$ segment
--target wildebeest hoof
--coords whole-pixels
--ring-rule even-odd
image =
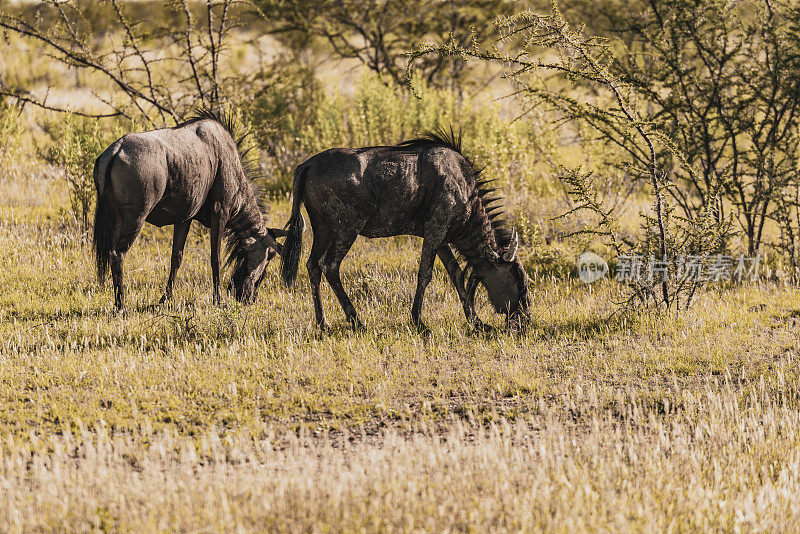
[[[364,331],[365,327],[363,323],[357,318],[353,318],[348,320],[350,326],[353,330],[357,332]]]
[[[524,320],[519,319],[513,320],[508,321],[508,331],[514,335],[518,335],[523,334],[527,330],[528,322]]]
[[[418,334],[425,337],[429,336],[432,332],[423,321],[420,321],[412,323]]]
[[[475,320],[471,325],[472,331],[475,334],[481,335],[482,334],[489,334],[494,331],[494,327],[479,320]]]

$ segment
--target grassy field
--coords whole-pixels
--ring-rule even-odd
[[[421,243],[416,237],[358,241],[342,266],[343,281],[367,328],[351,332],[331,289],[323,282],[324,306],[333,329],[323,334],[315,326],[304,257],[295,290],[284,289],[273,263],[254,306],[241,306],[228,297],[222,307],[211,304],[208,231],[193,226],[172,304],[158,305],[166,280],[173,231],[147,226],[126,258],[127,315],[115,313],[110,283],[96,283],[89,234],[79,230],[62,169],[53,165],[59,148],[81,133],[105,146],[126,123],[84,121],[27,107],[20,115],[0,111],[0,211],[0,532],[99,531],[127,532],[353,531],[800,531],[800,289],[780,282],[786,270],[773,255],[761,282],[712,286],[698,293],[689,311],[666,316],[647,309],[618,313],[626,290],[610,279],[587,286],[567,274],[588,241],[564,236],[592,225],[584,213],[554,219],[574,206],[556,175],[561,164],[595,169],[613,149],[571,132],[557,134],[548,118],[531,113],[516,121],[519,103],[492,100],[510,87],[498,79],[472,96],[426,88],[419,100],[343,62],[333,62],[324,49],[312,60],[319,93],[296,104],[277,97],[307,79],[276,70],[288,83],[258,97],[239,95],[264,109],[261,163],[269,179],[268,226],[284,226],[291,206],[285,192],[292,167],[312,153],[336,145],[396,142],[437,124],[463,125],[466,151],[496,179],[525,241],[520,254],[531,277],[532,321],[525,333],[470,334],[456,294],[439,264],[427,293],[422,317],[432,332],[423,338],[409,324]],[[111,91],[108,80],[43,59],[46,50],[10,34],[0,45],[0,79],[19,78],[54,105],[96,105],[90,90]],[[599,166],[597,184],[602,202],[619,206],[621,234],[635,240],[653,200],[624,173]],[[259,69],[245,35],[237,43],[236,70]],[[482,319],[500,326],[480,293]]]
[[[612,315],[622,294],[613,281],[587,287],[576,281],[539,278],[532,282],[533,322],[524,335],[471,336],[444,271],[438,268],[423,313],[432,335],[423,339],[408,326],[420,242],[411,238],[359,241],[343,267],[343,278],[368,328],[361,333],[348,330],[332,292],[325,286],[325,305],[334,328],[323,336],[315,329],[305,270],[295,291],[282,288],[273,264],[255,305],[243,308],[229,299],[223,307],[211,306],[208,233],[193,231],[172,305],[156,306],[165,282],[171,231],[146,227],[127,260],[130,314],[114,314],[110,287],[96,284],[90,247],[64,211],[67,201],[63,184],[50,178],[9,179],[0,198],[0,500],[1,531],[102,530],[120,531],[359,530],[689,530],[702,529],[792,531],[800,529],[799,290],[771,283],[707,290],[686,315],[666,317],[647,313]],[[277,227],[287,218],[289,205],[284,198],[270,202],[269,223]],[[483,318],[499,323],[484,305]],[[522,253],[533,269],[531,250]]]

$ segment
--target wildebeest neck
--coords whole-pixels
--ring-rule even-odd
[[[499,257],[500,251],[495,230],[480,198],[476,195],[473,199],[471,207],[471,216],[453,241],[453,245],[471,268],[478,268],[496,262]]]
[[[229,262],[234,262],[242,259],[246,252],[246,243],[249,238],[254,238],[266,232],[263,222],[260,208],[249,183],[243,183],[239,194],[239,198],[231,215],[226,228],[228,246],[230,251]]]

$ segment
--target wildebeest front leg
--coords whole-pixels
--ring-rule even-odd
[[[220,268],[220,259],[222,251],[222,237],[224,228],[226,223],[225,219],[216,214],[212,217],[211,230],[211,263],[212,273],[213,295],[213,303],[218,304],[222,303],[221,291]]]
[[[422,252],[421,257],[416,290],[411,312],[411,320],[413,325],[422,332],[428,332],[427,328],[421,320],[421,312],[425,289],[432,279],[432,275],[433,267],[438,248],[438,244],[432,244],[430,239],[425,238],[423,242]]]
[[[485,331],[490,328],[479,319],[474,308],[474,301],[469,296],[465,288],[464,273],[449,246],[446,245],[438,249],[437,254],[442,262],[448,274],[451,281],[455,287],[459,298],[462,304],[468,324],[476,331]]]
[[[174,230],[170,268],[168,279],[164,294],[161,299],[161,304],[173,298],[173,287],[177,272],[181,266],[184,248],[191,224],[190,220],[174,224]]]

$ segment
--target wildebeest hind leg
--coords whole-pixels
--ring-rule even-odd
[[[354,305],[345,291],[342,284],[339,271],[341,263],[355,241],[357,234],[350,236],[336,236],[328,248],[323,259],[323,266],[325,275],[343,309],[347,319],[351,326],[358,329],[363,328],[363,325],[357,315]]]
[[[124,291],[123,273],[124,253],[120,253],[116,251],[112,251],[110,254],[110,269],[111,271],[115,297],[115,306],[118,311],[123,311],[125,306]]]
[[[143,226],[144,218],[133,221],[124,221],[119,228],[118,233],[110,255],[110,265],[115,295],[115,303],[117,310],[123,311],[125,307],[125,295],[123,276],[123,271],[124,257]]]
[[[191,219],[174,225],[174,231],[170,266],[170,270],[167,283],[164,294],[161,299],[161,304],[173,298],[173,287],[176,276],[182,262],[183,252],[191,224]]]
[[[321,297],[322,258],[329,245],[330,242],[328,233],[321,230],[315,229],[314,234],[314,239],[307,266],[312,293],[316,322],[321,329],[326,330],[329,326],[324,316]]]

